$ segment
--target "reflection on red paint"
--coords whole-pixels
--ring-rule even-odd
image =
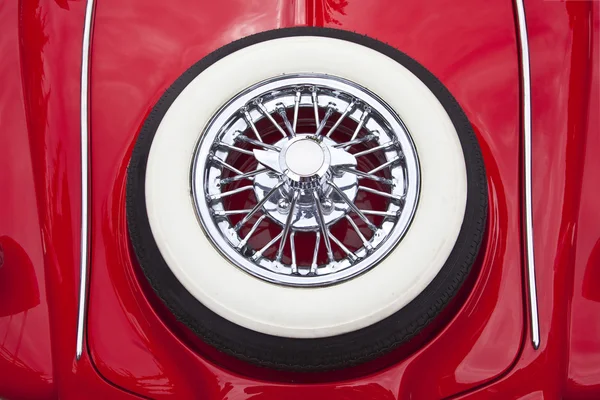
[[[307,25],[335,27],[370,35],[400,49],[426,66],[450,89],[469,117],[480,141],[489,179],[490,208],[484,249],[465,289],[431,330],[374,363],[348,370],[314,376],[278,372],[247,365],[204,344],[173,317],[149,290],[129,248],[123,203],[127,161],[141,123],[164,90],[193,63],[224,44],[255,32],[289,26],[300,20],[293,2],[277,0],[200,2],[196,0],[96,1],[92,67],[91,267],[86,352],[77,364],[74,359],[79,273],[79,74],[85,1],[23,0],[0,8],[1,79],[0,110],[2,149],[11,149],[0,157],[2,195],[0,199],[0,245],[4,250],[4,264],[0,269],[0,398],[132,398],[134,392],[152,398],[261,399],[369,399],[440,398],[460,394],[466,398],[600,398],[600,299],[597,292],[600,234],[597,208],[600,137],[599,117],[598,2],[526,2],[532,64],[534,136],[534,206],[542,346],[537,352],[531,348],[524,315],[520,222],[521,193],[518,57],[511,1],[442,0],[408,1],[310,0],[306,2]]]
[[[40,303],[40,295],[37,282],[37,278],[32,263],[24,249],[15,241],[11,238],[7,236],[0,236],[0,249],[2,249],[2,268],[0,268],[0,317],[8,316],[22,312],[26,312],[27,310],[36,306]]]

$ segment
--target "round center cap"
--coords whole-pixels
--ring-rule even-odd
[[[297,175],[306,177],[316,174],[323,164],[325,158],[322,150],[319,144],[309,139],[304,140],[300,140],[290,145],[285,155],[285,161],[288,168]]]

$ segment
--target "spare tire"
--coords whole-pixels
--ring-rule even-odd
[[[486,178],[481,152],[470,123],[452,95],[429,71],[405,54],[377,40],[345,31],[320,28],[295,28],[270,31],[243,38],[213,52],[191,67],[165,92],[145,121],[132,154],[127,176],[127,217],[131,242],[140,265],[155,291],[178,318],[211,346],[249,362],[278,369],[306,371],[337,369],[371,360],[410,339],[437,316],[456,293],[472,267],[483,239],[487,210]]]

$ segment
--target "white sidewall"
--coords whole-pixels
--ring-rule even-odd
[[[425,289],[442,268],[456,242],[463,220],[466,203],[467,179],[463,153],[455,128],[440,102],[417,77],[399,63],[376,51],[354,43],[332,38],[305,36],[275,39],[250,46],[224,57],[205,70],[186,87],[173,103],[160,123],[152,144],[148,160],[145,186],[148,217],[154,238],[169,268],[189,292],[211,310],[234,323],[262,333],[291,338],[316,338],[337,335],[360,329],[382,320],[401,309]],[[191,194],[190,173],[195,147],[201,133],[215,112],[239,92],[260,81],[277,76],[295,73],[313,73],[330,74],[353,81],[377,94],[398,113],[410,132],[418,154],[421,168],[421,193],[413,221],[404,237],[392,252],[373,269],[341,284],[322,288],[295,288],[272,284],[252,276],[233,265],[216,250],[198,222]]]

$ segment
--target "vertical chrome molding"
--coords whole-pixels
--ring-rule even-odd
[[[81,72],[80,124],[81,154],[81,216],[80,271],[80,279],[76,347],[76,361],[82,357],[87,304],[87,293],[89,241],[88,223],[89,199],[89,116],[88,112],[89,104],[89,64],[91,56],[90,50],[92,21],[93,17],[94,0],[87,0],[82,45]]]
[[[540,345],[540,335],[535,268],[534,243],[533,238],[532,181],[532,137],[531,114],[531,88],[530,65],[528,39],[524,5],[524,0],[515,0],[517,13],[520,50],[522,81],[522,110],[524,165],[524,182],[525,200],[524,204],[525,220],[525,236],[526,256],[527,278],[529,299],[531,332],[531,338],[534,349],[538,349]]]

